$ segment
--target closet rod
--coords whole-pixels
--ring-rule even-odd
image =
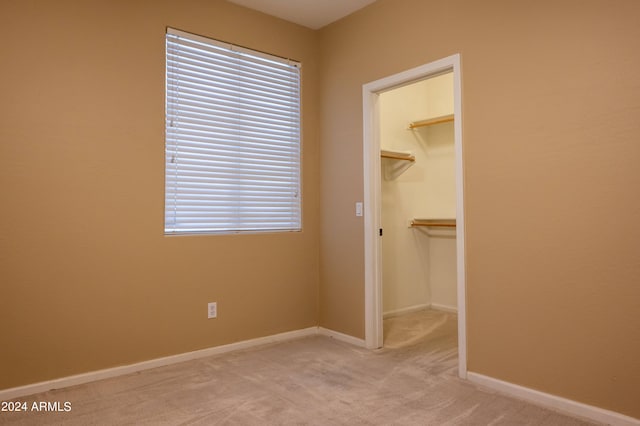
[[[445,227],[454,228],[456,227],[456,223],[455,219],[451,220],[440,220],[432,219],[428,220],[420,219],[413,219],[410,223],[410,227]]]
[[[454,115],[452,114],[443,116],[437,117],[430,119],[413,122],[409,123],[409,129],[414,129],[420,127],[428,126],[442,123],[454,121]]]
[[[415,157],[411,155],[411,156],[396,155],[392,154],[385,153],[381,153],[381,157],[384,158],[403,160],[413,162],[415,162]]]

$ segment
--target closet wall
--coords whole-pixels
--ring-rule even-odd
[[[412,228],[408,225],[413,218],[427,218],[432,219],[455,218],[455,170],[454,131],[452,122],[410,129],[409,123],[453,113],[453,79],[450,73],[382,93],[380,98],[381,149],[411,153],[416,159],[402,174],[391,171],[410,165],[407,161],[382,158],[382,225],[384,230],[383,243],[383,310],[386,315],[429,306],[456,309],[456,249],[454,229],[431,228],[422,227]]]

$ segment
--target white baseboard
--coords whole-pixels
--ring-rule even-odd
[[[319,326],[318,330],[318,334],[333,338],[356,346],[362,347],[366,347],[365,340],[363,339],[359,339],[355,337],[338,332],[328,329]]]
[[[394,310],[388,311],[383,313],[383,318],[385,319],[406,314],[423,310],[430,308],[432,305],[429,303],[425,304],[420,304]]]
[[[273,343],[281,342],[318,334],[322,334],[317,327],[312,327],[243,341],[160,358],[122,366],[100,370],[27,385],[23,386],[0,390],[0,402],[15,398],[56,389],[73,386],[95,381],[124,375],[145,370],[225,353]]]
[[[457,313],[458,311],[457,307],[453,306],[444,305],[435,303],[432,303],[431,306],[432,309],[442,311],[454,313]]]
[[[467,375],[468,380],[477,384],[511,396],[549,408],[567,414],[610,425],[621,426],[640,426],[640,420],[615,412],[599,408],[550,394],[503,381],[476,373],[468,372]]]

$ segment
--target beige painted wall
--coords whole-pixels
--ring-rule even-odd
[[[471,371],[640,418],[637,391],[640,387],[640,285],[639,217],[640,153],[640,3],[635,0],[547,0],[535,2],[453,0],[445,2],[417,0],[382,0],[321,31],[322,69],[321,152],[321,257],[320,325],[359,337],[364,337],[364,307],[363,222],[353,216],[353,202],[363,199],[362,140],[362,84],[456,53],[461,53],[462,73],[468,320],[468,366]]]
[[[640,386],[640,296],[638,255],[640,200],[637,196],[640,122],[640,4],[635,0],[545,0],[540,2],[383,0],[317,33],[216,0],[146,1],[1,1],[3,41],[0,116],[1,199],[0,220],[0,389],[300,328],[317,324],[363,338],[364,332],[363,222],[353,214],[353,203],[362,199],[362,84],[458,52],[462,54],[467,246],[469,370],[638,417],[637,390]],[[164,26],[172,26],[303,61],[304,233],[247,236],[166,238],[162,235],[163,181]],[[204,320],[206,301],[218,300],[220,318]]]
[[[392,313],[431,304],[456,308],[456,261],[455,240],[439,236],[442,232],[431,232],[426,228],[408,228],[408,222],[414,218],[455,218],[455,161],[453,124],[447,123],[408,130],[409,123],[453,113],[453,74],[449,73],[382,93],[378,100],[380,119],[380,144],[382,149],[411,152],[417,161],[402,173],[384,174],[381,184],[382,200],[382,226],[385,232],[382,241],[383,301],[383,312]],[[382,167],[392,170],[399,166],[397,161],[382,159]],[[446,233],[448,238],[456,234]]]
[[[0,1],[2,48],[0,123],[1,192],[0,227],[0,387],[1,389],[317,325],[319,266],[318,243],[319,213],[318,78],[318,35],[313,31],[220,1],[127,1]],[[164,27],[169,26],[303,61],[303,160],[304,232],[298,233],[251,235],[165,237],[163,233],[164,171]],[[218,301],[218,319],[206,320],[206,303]]]
[[[457,311],[457,267],[456,234],[455,230],[433,230],[428,238],[429,246],[429,280],[431,295],[431,303],[433,308]]]

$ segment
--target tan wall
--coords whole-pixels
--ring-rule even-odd
[[[373,5],[322,30],[321,193],[321,325],[363,338],[364,332],[363,222],[353,215],[353,202],[363,199],[362,164],[362,84],[456,53],[462,54],[462,73],[468,316],[468,370],[640,418],[637,392],[640,386],[640,287],[639,217],[640,153],[640,2],[592,0],[517,2],[511,0],[471,1],[380,0]]]
[[[636,394],[640,384],[640,296],[638,255],[640,200],[635,194],[639,183],[640,133],[640,5],[637,1],[573,0],[536,2],[383,0],[317,33],[216,0],[156,1],[32,1],[0,2],[2,53],[0,120],[1,195],[0,224],[0,389],[315,325],[319,316],[322,326],[363,338],[364,332],[362,219],[353,215],[353,203],[362,199],[362,84],[457,52],[462,54],[466,202],[469,370],[639,417]],[[163,237],[163,176],[164,32],[167,25],[303,61],[304,89],[304,233],[214,237]],[[206,301],[219,302],[219,319],[204,320]]]
[[[220,1],[127,1],[4,1],[0,3],[1,33],[0,126],[0,205],[0,389],[317,325],[319,267],[318,242],[319,158],[317,109],[318,87],[318,33]],[[252,235],[164,237],[163,233],[164,171],[164,27],[169,26],[303,61],[304,233]],[[218,319],[206,320],[206,303],[218,301]]]

